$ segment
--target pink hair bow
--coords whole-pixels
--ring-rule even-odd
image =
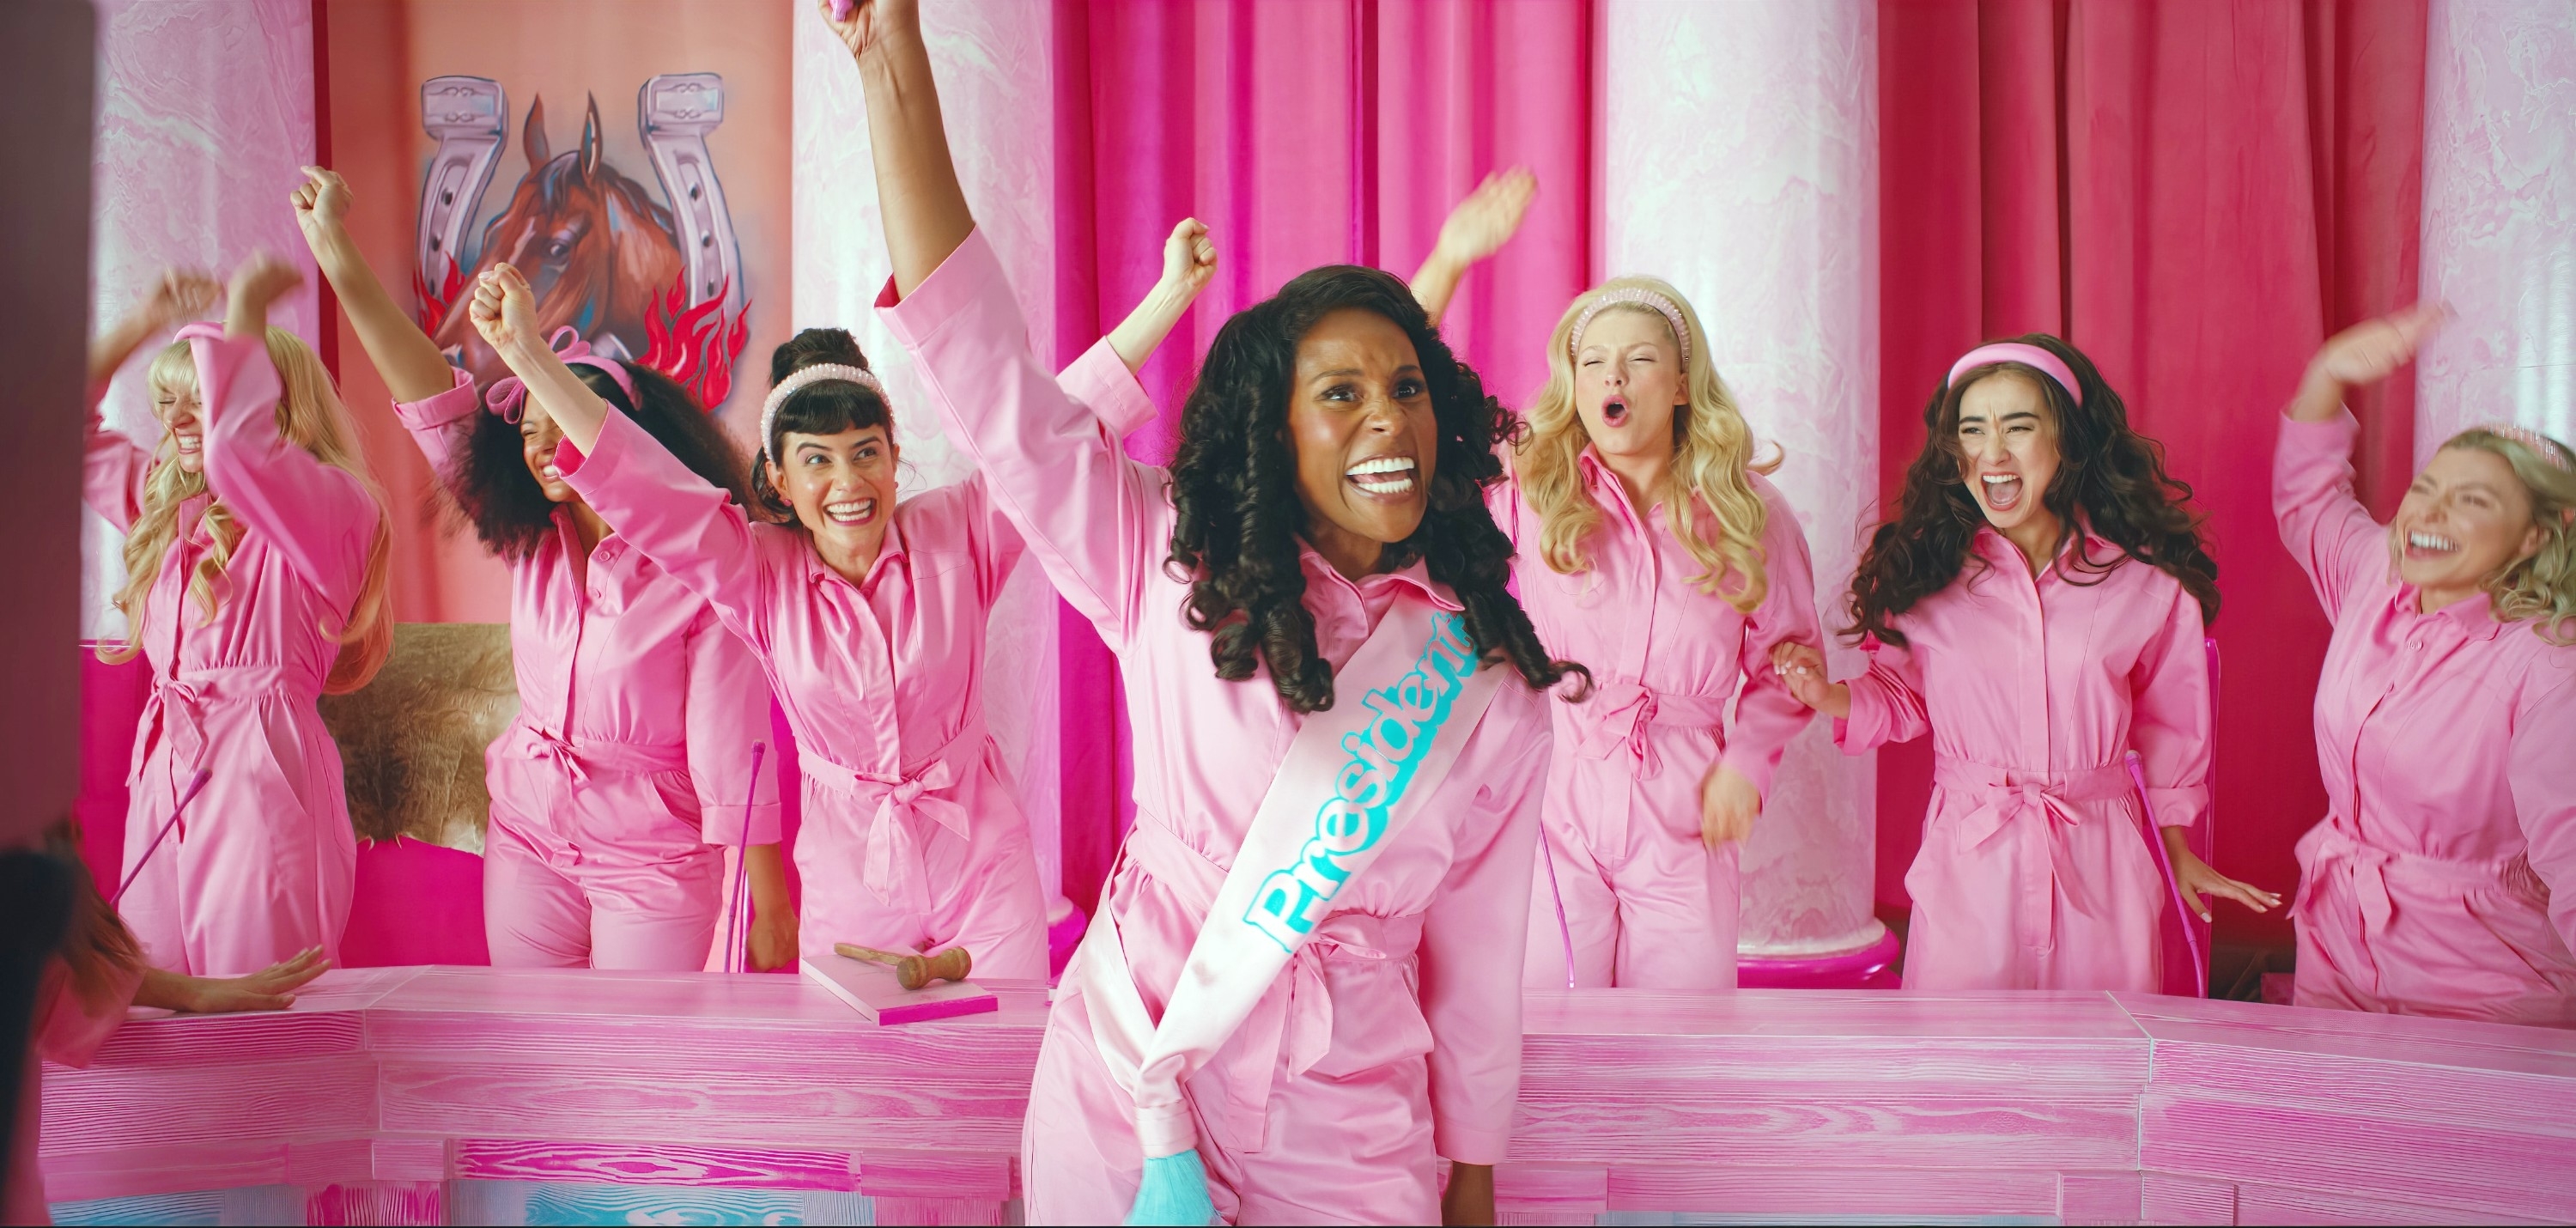
[[[636,404],[636,393],[630,376],[621,363],[596,354],[571,326],[557,328],[549,341],[549,347],[559,359],[567,364],[587,365],[605,371],[625,394],[630,405]],[[486,408],[507,422],[515,424],[522,420],[528,392],[524,380],[514,374],[495,382],[485,393]]]

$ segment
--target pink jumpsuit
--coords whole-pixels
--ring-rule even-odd
[[[803,817],[794,853],[804,889],[799,927],[803,955],[829,954],[836,941],[904,951],[963,945],[981,978],[1043,980],[1048,976],[1045,902],[1030,838],[981,706],[987,616],[1023,551],[1019,536],[995,510],[984,474],[906,499],[897,508],[880,555],[860,585],[826,567],[800,528],[752,522],[624,415],[612,413],[590,455],[559,454],[565,477],[631,544],[709,601],[720,618],[758,654],[799,743]],[[1065,372],[1070,395],[1089,403],[1125,400],[1101,416],[1119,422],[1151,413],[1141,388],[1105,340]]]
[[[5,1201],[0,1203],[0,1225],[50,1224],[40,1167],[41,1062],[84,1068],[123,1022],[144,975],[140,967],[116,973],[101,1000],[86,1000],[72,983],[68,965],[58,958],[49,960],[40,978],[29,1024],[20,1095],[5,1171],[0,1171],[0,1187],[5,1187]]]
[[[1435,1154],[1482,1165],[1503,1159],[1519,1085],[1522,942],[1549,736],[1542,698],[1507,678],[1428,808],[1333,902],[1333,913],[1212,1063],[1186,1084],[1214,1201],[1228,1221],[1436,1223]],[[1181,620],[1186,587],[1164,568],[1174,516],[1163,471],[1129,462],[1084,409],[1050,383],[1027,349],[1025,323],[980,230],[898,306],[881,296],[881,315],[914,356],[955,440],[975,457],[1061,595],[1093,622],[1120,660],[1135,736],[1136,821],[1103,898],[1148,1011],[1160,1015],[1230,860],[1300,725],[1263,674],[1230,683],[1214,676],[1206,637]],[[1086,998],[1069,988],[1058,995],[1042,1045],[1022,1148],[1030,1223],[1117,1223],[1129,1212],[1142,1167],[1131,1105],[1095,1051]],[[1402,587],[1457,608],[1420,565],[1351,583],[1307,549],[1300,554],[1320,652],[1338,667],[1355,652]]]
[[[201,522],[208,496],[189,499],[148,599],[139,637],[154,679],[133,752],[123,874],[135,878],[119,909],[153,965],[200,976],[243,976],[316,946],[335,959],[350,909],[357,850],[344,799],[341,759],[315,704],[339,650],[335,637],[360,595],[380,508],[356,476],[322,462],[281,434],[274,408],[282,386],[260,338],[226,339],[211,325],[182,330],[194,349],[200,393],[204,479],[244,531],[226,569],[221,602],[211,623],[185,585],[213,539]],[[100,423],[93,412],[85,460],[85,500],[123,532],[140,516],[153,454]],[[137,876],[136,868],[200,766],[212,772],[208,783]]]
[[[1604,512],[1603,527],[1587,541],[1591,568],[1559,575],[1536,552],[1543,523],[1510,483],[1488,492],[1496,520],[1521,548],[1514,570],[1521,598],[1548,650],[1593,669],[1599,691],[1587,704],[1553,704],[1554,742],[1542,826],[1548,860],[1535,871],[1525,981],[1532,988],[1565,987],[1570,956],[1576,986],[1717,990],[1735,988],[1739,901],[1738,846],[1711,853],[1701,839],[1701,783],[1720,762],[1737,769],[1766,795],[1786,744],[1813,716],[1788,691],[1770,664],[1772,648],[1783,641],[1820,642],[1810,557],[1792,507],[1763,477],[1748,475],[1769,513],[1762,541],[1770,587],[1750,617],[1694,582],[1704,570],[1658,514],[1641,515],[1617,477],[1588,448],[1579,459],[1580,474]],[[1726,712],[1743,687],[1732,730]]]
[[[780,840],[773,756],[753,779],[752,745],[768,738],[769,693],[757,661],[700,597],[612,531],[585,556],[567,511],[558,507],[553,531],[527,557],[511,560],[513,663],[521,702],[517,718],[486,752],[491,817],[484,860],[487,937],[494,966],[683,971],[703,968],[718,925],[725,847]],[[440,472],[465,453],[484,403],[461,370],[451,391],[395,407],[399,418]]]
[[[1850,754],[1932,732],[1936,754],[1935,778],[1921,849],[1905,880],[1914,905],[1902,981],[1911,990],[2060,989],[2159,991],[2162,983],[2158,925],[2168,892],[2141,823],[2140,801],[2123,757],[2132,748],[2141,756],[2156,824],[2181,827],[2197,821],[2208,805],[2210,702],[2203,619],[2196,602],[2171,575],[2135,560],[2070,581],[2073,548],[2034,579],[2017,548],[1990,527],[1980,527],[1961,578],[1895,620],[1911,649],[1872,643],[1868,673],[1851,680],[1851,715],[1836,724],[1836,739]],[[2092,536],[2089,558],[2117,558],[2118,547]]]
[[[2315,703],[2316,735],[2329,812],[2297,845],[2303,878],[2292,911],[2298,936],[2295,1002],[2301,1005],[2569,1027],[2576,1024],[2576,730],[2576,647],[2549,645],[2528,620],[2499,624],[2484,596],[2421,615],[2416,591],[2393,578],[2388,534],[2353,497],[2350,454],[2359,426],[2349,414],[2321,423],[2284,422],[2276,454],[2275,505],[2285,542],[2309,576],[2334,626]]]

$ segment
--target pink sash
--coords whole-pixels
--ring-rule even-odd
[[[1111,1075],[1136,1103],[1138,1138],[1147,1157],[1171,1156],[1196,1146],[1196,1131],[1180,1089],[1246,1020],[1297,951],[1330,915],[1332,902],[1401,832],[1439,789],[1508,669],[1480,669],[1461,618],[1420,597],[1400,596],[1336,679],[1336,706],[1307,716],[1278,769],[1192,946],[1160,1025],[1156,1026],[1134,984],[1114,922],[1091,926],[1065,975],[1085,995],[1096,1048]]]

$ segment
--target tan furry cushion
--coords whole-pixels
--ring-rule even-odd
[[[481,854],[489,806],[483,753],[519,710],[507,624],[398,623],[390,659],[369,685],[352,694],[322,697],[320,711],[342,754],[347,798],[353,826],[360,839],[386,840],[398,835]]]

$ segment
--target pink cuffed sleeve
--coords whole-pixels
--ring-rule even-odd
[[[2385,530],[2353,495],[2354,470],[2349,456],[2360,431],[2358,421],[2347,411],[2326,422],[2302,422],[2284,417],[2276,447],[2274,473],[2274,506],[2284,544],[2308,575],[2329,619],[2337,618],[2347,595],[2386,575],[2388,564]]]
[[[121,532],[128,532],[140,513],[152,461],[151,453],[126,435],[107,427],[93,402],[88,415],[84,444],[83,501]]]
[[[2198,603],[2176,583],[2162,628],[2140,655],[2131,675],[2132,701],[2130,744],[2140,757],[2153,819],[2159,827],[2187,827],[2197,823],[2209,808],[2212,718],[2206,631]]]
[[[1812,559],[1792,506],[1769,482],[1756,475],[1751,483],[1768,508],[1762,544],[1768,584],[1765,598],[1744,625],[1741,659],[1745,682],[1719,764],[1743,775],[1766,798],[1788,742],[1806,728],[1815,714],[1796,699],[1773,666],[1772,651],[1784,641],[1822,646],[1822,631],[1815,607]]]
[[[1848,754],[1860,754],[1889,743],[1910,741],[1929,732],[1928,712],[1922,692],[1922,674],[1910,648],[1885,644],[1872,638],[1864,643],[1870,666],[1862,675],[1846,680],[1851,692],[1849,716],[1834,720],[1833,731],[1836,744]]]
[[[1157,417],[1156,406],[1106,336],[1101,338],[1058,375],[1058,385],[1066,394],[1087,407],[1113,444]]]
[[[1532,878],[1550,746],[1546,715],[1532,710],[1545,700],[1521,690],[1518,680],[1507,677],[1478,731],[1496,728],[1507,704],[1525,705],[1516,734],[1507,744],[1476,748],[1491,781],[1476,792],[1476,806],[1491,817],[1490,836],[1481,847],[1460,846],[1440,891],[1425,913],[1419,957],[1421,1007],[1434,1042],[1428,1059],[1435,1150],[1455,1163],[1494,1164],[1504,1159],[1519,1090],[1522,1044],[1522,973]],[[1453,771],[1468,772],[1478,766],[1461,760]]]
[[[780,750],[770,743],[771,691],[756,656],[711,613],[686,637],[689,667],[684,717],[687,759],[700,806],[703,840],[709,844],[732,846],[780,843],[782,835],[776,771]],[[761,747],[757,769],[753,763],[756,745]]]
[[[383,511],[358,474],[324,462],[282,434],[275,410],[283,388],[261,337],[230,338],[212,324],[194,324],[180,331],[191,346],[198,374],[201,411],[204,416],[204,469],[207,486],[247,528],[266,537],[293,569],[344,617],[354,614]]]
[[[1139,612],[1144,584],[1160,563],[1164,475],[1127,459],[1088,407],[1060,387],[1029,351],[1025,322],[990,245],[978,229],[906,298],[897,303],[891,280],[877,302],[881,316],[915,360],[953,442],[976,461],[995,506],[1018,528],[1061,596],[1093,622],[1113,648],[1125,645]]]
[[[478,415],[484,410],[483,402],[475,391],[471,374],[461,369],[455,370],[451,389],[417,401],[393,403],[396,416],[443,481],[453,482],[450,465],[467,454]]]
[[[2576,742],[2576,680],[2562,672],[2553,684],[2537,689],[2537,696],[2521,705],[2514,722],[2507,763],[2507,782],[2525,840],[2530,867],[2548,888],[2550,921],[2561,942],[2576,950],[2576,756],[2567,752]],[[2515,623],[2500,634],[2532,634],[2526,624]]]
[[[589,453],[567,445],[558,450],[556,462],[566,481],[622,538],[694,592],[706,598],[727,628],[756,650],[766,651],[766,621],[760,617],[761,595],[768,583],[755,528],[724,492],[696,474],[629,417],[611,409]]]

